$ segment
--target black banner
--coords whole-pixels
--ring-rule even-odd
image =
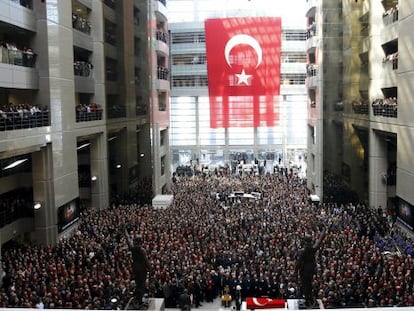
[[[409,203],[401,198],[397,197],[397,205],[396,207],[397,219],[411,230],[413,230],[414,226],[414,206]]]
[[[80,202],[79,198],[77,198],[63,205],[58,208],[58,233],[60,233],[64,231],[74,224],[74,223],[78,221],[80,212]]]

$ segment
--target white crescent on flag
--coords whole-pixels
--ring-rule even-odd
[[[270,301],[272,300],[268,298],[267,297],[266,302],[262,303],[261,302],[260,304],[257,298],[253,298],[252,300],[255,306],[261,307],[266,306],[266,304]]]
[[[233,48],[238,45],[245,44],[251,46],[255,51],[257,55],[258,59],[257,63],[255,68],[256,68],[261,64],[262,60],[262,49],[259,43],[256,39],[249,35],[243,34],[238,34],[229,39],[225,47],[224,53],[226,61],[230,68],[231,66],[232,68],[230,61],[230,53]]]

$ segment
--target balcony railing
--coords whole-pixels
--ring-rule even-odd
[[[109,106],[107,110],[107,115],[108,119],[121,118],[127,117],[126,116],[126,107],[117,105],[113,105],[115,106]]]
[[[395,53],[387,55],[383,60],[383,63],[387,63],[391,62],[392,64],[392,68],[393,70],[397,70],[398,68],[398,52],[395,52]]]
[[[79,76],[85,77],[89,77],[91,75],[91,71],[93,67],[91,63],[83,61],[77,61],[75,62],[74,63],[74,75]]]
[[[352,108],[354,113],[356,114],[360,114],[367,115],[368,113],[369,107],[368,103],[362,102],[352,102]]]
[[[24,112],[5,112],[0,110],[0,131],[7,131],[21,129],[33,128],[37,127],[50,126],[49,115],[49,111],[44,111],[31,113],[30,111]]]
[[[398,8],[394,7],[390,8],[390,9],[383,13],[383,20],[385,25],[389,25],[398,21]]]
[[[100,106],[88,105],[90,106],[78,106],[76,109],[76,122],[82,122],[93,121],[102,120],[103,110]]]
[[[168,80],[169,75],[169,71],[168,68],[162,67],[163,66],[158,66],[157,69],[157,75],[158,79],[164,80]]]
[[[136,115],[138,116],[142,115],[146,115],[148,112],[148,107],[143,105],[137,105],[136,108]]]
[[[72,24],[73,28],[89,35],[91,34],[91,25],[88,20],[74,14],[72,14]]]
[[[317,76],[318,71],[317,73],[318,66],[317,66],[313,64],[307,64],[307,75],[308,77],[312,77]]]
[[[36,62],[37,54],[34,53],[29,49],[25,51],[19,50],[11,50],[6,47],[0,47],[0,63],[2,63],[20,66],[29,67],[34,67]]]
[[[398,107],[398,103],[396,99],[394,98],[389,98],[385,99],[378,99],[374,100],[372,104],[373,114],[375,116],[379,116],[397,118]]]
[[[168,42],[168,33],[161,31],[157,30],[156,33],[156,39],[161,41],[167,44]]]

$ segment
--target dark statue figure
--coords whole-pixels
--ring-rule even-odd
[[[124,228],[125,238],[126,236],[127,243],[132,254],[133,264],[133,269],[135,284],[135,302],[134,300],[135,309],[147,309],[148,306],[144,303],[143,298],[145,291],[145,285],[147,277],[147,274],[150,268],[150,264],[147,257],[145,250],[141,247],[141,237],[137,236],[133,241],[128,233],[126,228]]]
[[[296,268],[299,275],[300,282],[301,286],[301,290],[303,294],[305,299],[305,303],[306,307],[311,307],[315,306],[316,302],[315,298],[313,294],[312,285],[313,278],[316,272],[316,262],[315,255],[326,235],[327,230],[323,228],[318,239],[314,244],[310,235],[306,235],[304,239],[304,247],[300,254],[298,259]]]

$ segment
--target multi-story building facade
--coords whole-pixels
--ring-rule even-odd
[[[209,17],[220,18],[247,16],[269,16],[274,13],[267,5],[262,8],[252,5],[255,9],[249,9],[250,3],[239,3],[236,8],[231,9],[231,4],[223,8],[215,8],[214,4],[201,0],[193,0],[192,6],[187,3],[186,8],[190,8],[192,12],[186,12],[184,7],[179,7],[180,1],[169,1],[170,8],[171,56],[171,129],[170,142],[173,170],[179,165],[186,165],[197,160],[203,164],[223,164],[243,159],[245,163],[257,160],[270,166],[280,158],[286,164],[291,160],[304,157],[306,148],[306,89],[305,85],[306,61],[305,44],[306,40],[305,23],[292,22],[288,16],[282,16],[281,73],[281,80],[279,114],[279,125],[272,127],[210,128],[210,114],[204,20]],[[181,10],[179,16],[175,17],[173,10]]]
[[[150,0],[146,1],[82,0],[53,1],[27,0],[0,0],[0,116],[0,189],[1,213],[0,243],[22,236],[40,243],[54,243],[76,219],[80,201],[93,208],[103,209],[108,207],[112,199],[131,190],[137,195],[141,191],[160,195],[168,186],[170,171],[168,146],[169,108],[169,78],[168,15],[165,1]],[[139,189],[139,184],[145,184],[147,188]]]
[[[326,197],[332,195],[333,184],[351,195],[354,194],[359,200],[369,202],[370,207],[394,210],[404,219],[400,209],[410,210],[414,202],[414,194],[410,189],[414,181],[414,168],[409,157],[413,153],[412,134],[413,120],[409,117],[412,110],[411,100],[413,91],[410,85],[413,68],[413,57],[409,47],[413,41],[409,33],[414,20],[413,16],[414,8],[409,1],[339,1],[312,1],[307,1],[308,37],[307,44],[308,66],[314,70],[307,79],[309,109],[308,124],[308,186],[321,196]],[[405,218],[405,221],[412,225],[412,219]]]

